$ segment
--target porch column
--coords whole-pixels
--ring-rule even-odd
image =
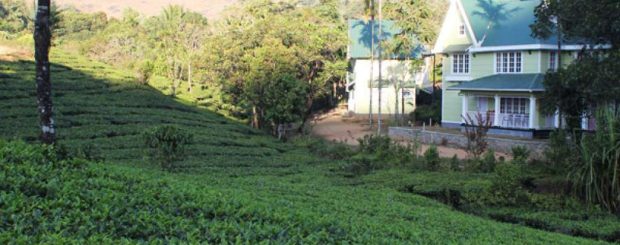
[[[581,126],[582,130],[588,130],[589,127],[588,123],[588,119],[586,115],[586,114],[585,112],[582,116]]]
[[[494,117],[494,121],[493,125],[496,126],[501,126],[500,116],[501,104],[501,98],[499,95],[495,95],[495,108]]]
[[[466,123],[467,114],[469,109],[468,108],[468,95],[464,94],[463,93],[462,100],[462,122],[465,123]]]
[[[559,129],[560,125],[560,115],[559,110],[556,110],[554,116],[554,127],[557,129]]]
[[[530,103],[529,122],[529,128],[532,129],[536,129],[539,128],[535,125],[536,121],[536,116],[537,100],[535,96],[531,94],[530,99]]]

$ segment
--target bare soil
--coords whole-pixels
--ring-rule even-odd
[[[0,60],[7,61],[14,61],[28,59],[32,59],[33,56],[32,52],[0,44]]]
[[[367,135],[376,134],[376,129],[370,129],[366,121],[343,118],[342,113],[337,110],[328,113],[316,116],[312,123],[312,131],[315,136],[321,137],[327,140],[332,141],[344,142],[353,146],[358,145],[357,139],[362,138]],[[456,155],[460,159],[467,159],[469,154],[465,151],[466,150],[442,146],[437,146],[441,158],[450,158]],[[426,151],[431,146],[427,145],[421,145],[420,154]],[[508,159],[508,155],[503,153],[497,153],[495,157],[504,157]],[[408,141],[394,138],[403,144],[409,143]]]

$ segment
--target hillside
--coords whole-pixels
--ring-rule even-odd
[[[126,8],[132,8],[147,16],[157,15],[161,10],[163,8],[171,4],[180,5],[197,12],[204,14],[207,18],[212,19],[218,18],[221,12],[227,7],[237,3],[237,0],[203,0],[199,1],[193,0],[154,0],[144,1],[146,0],[136,1],[110,0],[104,1],[82,0],[59,0],[55,2],[60,6],[66,7],[71,6],[86,12],[95,12],[102,11],[113,17],[120,17]]]
[[[154,240],[177,242],[242,243],[257,243],[263,241],[275,243],[335,243],[386,244],[421,243],[470,243],[584,244],[593,241],[496,222],[461,213],[430,199],[381,187],[368,188],[345,185],[341,175],[337,174],[339,162],[328,161],[310,154],[307,149],[279,142],[255,130],[228,120],[208,111],[177,101],[152,88],[134,83],[131,73],[83,58],[56,51],[52,55],[53,65],[54,97],[60,142],[72,149],[80,149],[102,158],[104,163],[60,162],[40,148],[13,142],[0,142],[0,180],[1,186],[0,211],[0,241],[56,243],[135,243]],[[32,60],[0,61],[0,138],[35,142],[37,133],[37,121]],[[168,173],[157,170],[145,160],[141,134],[146,129],[161,124],[175,124],[193,133],[196,138],[180,173]]]

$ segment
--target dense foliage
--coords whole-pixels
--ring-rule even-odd
[[[620,72],[620,27],[620,15],[620,6],[616,0],[598,0],[594,1],[582,0],[545,0],[537,7],[535,12],[537,19],[532,26],[533,35],[537,37],[546,38],[557,36],[565,43],[578,43],[586,46],[578,52],[578,60],[566,66],[561,66],[558,71],[547,74],[544,84],[546,90],[543,104],[547,112],[551,114],[558,110],[566,117],[568,128],[580,128],[580,120],[584,115],[595,117],[593,107],[601,108],[613,104],[617,109],[619,104],[620,80],[617,76]]]
[[[589,202],[598,204],[610,211],[620,214],[620,118],[606,110],[602,110],[597,117],[597,131],[592,135],[584,135],[578,147],[579,156],[571,165],[571,179],[574,181],[577,192],[584,197]]]
[[[339,87],[343,86],[346,69],[346,35],[345,22],[339,9],[338,1],[327,1],[319,5],[299,3],[295,1],[274,2],[263,0],[247,2],[232,9],[219,21],[209,22],[202,16],[178,6],[169,6],[158,16],[145,18],[130,9],[126,11],[121,20],[112,20],[85,42],[80,40],[81,50],[93,58],[116,65],[134,67],[141,82],[146,82],[175,96],[180,96],[208,107],[223,114],[250,120],[255,127],[275,130],[278,125],[283,123],[304,122],[315,108],[334,105],[343,95]],[[331,101],[331,105],[317,105],[316,101]],[[276,109],[273,105],[282,106]],[[162,77],[163,81],[155,78]]]
[[[0,0],[0,39],[8,38],[12,37],[17,33],[24,31],[24,30],[33,26],[33,11],[29,10],[25,2],[26,1],[14,0]]]

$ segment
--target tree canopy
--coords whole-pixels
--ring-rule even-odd
[[[603,107],[613,103],[617,109],[620,97],[620,80],[616,74],[620,74],[620,3],[616,0],[545,0],[535,9],[536,21],[531,27],[533,36],[541,38],[549,38],[555,35],[560,35],[562,41],[577,42],[584,45],[583,49],[579,51],[575,62],[547,75],[544,82],[546,90],[543,103],[548,114],[558,109],[567,119],[568,126],[572,128],[579,128],[581,116],[592,111],[592,107]]]

